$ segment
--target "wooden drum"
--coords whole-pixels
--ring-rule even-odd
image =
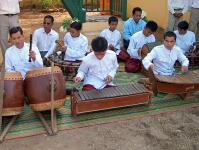
[[[45,67],[47,68],[35,69],[28,72],[27,71],[25,82],[25,92],[29,100],[29,103],[31,107],[34,111],[41,111],[50,110],[51,108],[51,67]],[[66,95],[65,92],[65,84],[63,74],[60,68],[56,66],[55,66],[53,70],[54,70],[55,87],[54,90],[54,108],[56,109],[62,107],[64,104]]]
[[[5,73],[4,82],[4,92],[3,103],[3,107],[2,116],[11,116],[18,115],[22,112],[24,105],[24,97],[23,84],[23,80],[21,74],[17,72],[7,72]]]

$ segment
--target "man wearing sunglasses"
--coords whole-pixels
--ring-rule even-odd
[[[33,44],[35,44],[38,48],[40,52],[41,56],[44,62],[48,57],[48,56],[52,54],[56,46],[56,45],[55,41],[59,39],[59,36],[57,32],[52,29],[53,25],[54,19],[51,15],[48,15],[44,17],[43,23],[43,27],[36,30],[35,31],[33,35]]]

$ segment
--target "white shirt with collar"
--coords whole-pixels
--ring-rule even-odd
[[[185,53],[189,51],[191,46],[193,46],[193,44],[196,40],[195,39],[195,34],[191,31],[187,31],[184,35],[180,34],[179,33],[177,29],[176,31],[174,31],[177,37],[176,40],[176,45],[181,48],[182,52]]]
[[[143,45],[149,43],[155,42],[155,38],[153,34],[151,34],[151,35],[147,37],[143,34],[143,30],[141,31],[140,31],[136,33],[131,36],[129,46],[127,50],[128,54],[133,58],[137,59],[141,59],[141,56],[139,56],[138,51],[140,49],[142,49]]]
[[[67,45],[67,51],[66,49],[64,60],[74,61],[78,60],[82,60],[82,59],[85,55],[87,51],[88,47],[88,41],[87,37],[80,33],[79,37],[72,37],[70,33],[66,33],[66,35],[64,37],[64,43],[66,47]]]
[[[121,44],[121,33],[117,30],[111,31],[110,29],[107,29],[103,30],[100,34],[100,36],[104,37],[107,41],[108,43],[108,45],[113,45],[115,49],[116,48],[118,50],[120,50]]]
[[[154,64],[154,72],[155,74],[166,75],[173,75],[174,71],[175,71],[174,66],[174,65],[177,59],[181,64],[183,66],[187,66],[189,65],[189,61],[186,57],[182,52],[179,47],[175,46],[170,50],[166,49],[164,45],[160,45],[153,48],[151,52],[142,60],[142,62],[147,71],[151,64]]]
[[[94,52],[92,52],[85,57],[84,57],[82,62],[78,70],[78,71],[77,77],[81,77],[79,78],[84,79],[84,85],[88,84],[92,85],[97,89],[102,89],[108,84],[105,82],[105,78],[109,75],[113,78],[115,77],[118,66],[119,66],[117,60],[116,53],[110,50],[107,50],[104,57],[100,60],[95,56]],[[109,85],[113,85],[112,81]]]
[[[19,2],[23,0],[0,0],[0,14],[16,14],[20,13]]]
[[[19,49],[14,45],[6,50],[5,57],[5,70],[8,72],[20,72],[22,75],[23,79],[25,79],[26,72],[32,69],[37,68],[42,68],[43,66],[43,62],[40,54],[38,48],[33,45],[32,49],[36,54],[36,60],[34,61],[29,62],[29,44],[25,43],[23,48]]]
[[[190,7],[195,8],[199,8],[199,0],[190,0]]]
[[[174,8],[175,9],[182,9],[182,13],[184,14],[188,11],[189,7],[189,0],[168,0],[168,9],[170,13],[174,14],[175,12]]]
[[[44,29],[45,28],[40,28],[36,30],[35,31],[33,34],[33,44],[34,44],[38,47],[39,51],[48,51],[46,55],[43,57],[47,57],[46,58],[50,55],[52,54],[55,49],[56,45],[55,41],[59,39],[59,36],[57,32],[52,29],[51,30],[49,33],[46,33]]]

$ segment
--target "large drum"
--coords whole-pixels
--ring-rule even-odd
[[[34,111],[41,111],[50,110],[51,108],[51,67],[45,67],[47,68],[35,69],[28,72],[27,71],[25,82],[25,92],[29,100],[29,103],[31,107]],[[65,92],[65,83],[64,79],[63,74],[60,68],[56,66],[56,67],[53,68],[54,72],[55,85],[54,92],[54,108],[56,109],[62,107],[64,104],[66,95]]]
[[[23,80],[21,74],[17,72],[7,72],[5,73],[4,82],[4,92],[3,103],[3,107],[2,116],[9,116],[18,115],[22,112],[24,105],[24,97],[23,84]]]

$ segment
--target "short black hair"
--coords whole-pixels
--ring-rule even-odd
[[[188,22],[186,21],[181,21],[180,23],[179,21],[178,28],[180,29],[187,30],[189,26]]]
[[[174,37],[176,41],[176,34],[172,31],[167,31],[164,35],[164,39],[167,37]]]
[[[77,30],[81,30],[82,28],[82,23],[80,22],[74,21],[76,22],[74,22],[70,24],[70,28],[73,28]]]
[[[44,18],[44,20],[48,18],[49,19],[50,19],[53,24],[54,21],[54,17],[50,15],[46,15]]]
[[[153,21],[148,21],[145,27],[146,28],[150,29],[152,32],[156,32],[158,27],[157,23]]]
[[[110,16],[108,20],[109,25],[111,22],[117,22],[118,24],[118,18],[114,16]]]
[[[20,32],[21,35],[23,35],[23,31],[21,27],[19,26],[15,26],[17,27],[12,27],[9,31],[10,37],[13,33],[14,34],[18,32]]]
[[[94,38],[91,43],[91,44],[93,51],[98,52],[102,52],[106,51],[108,47],[108,43],[106,39],[103,37],[97,36],[99,37]]]
[[[135,14],[136,11],[138,11],[142,13],[142,9],[139,7],[134,7],[132,11],[132,14]]]

